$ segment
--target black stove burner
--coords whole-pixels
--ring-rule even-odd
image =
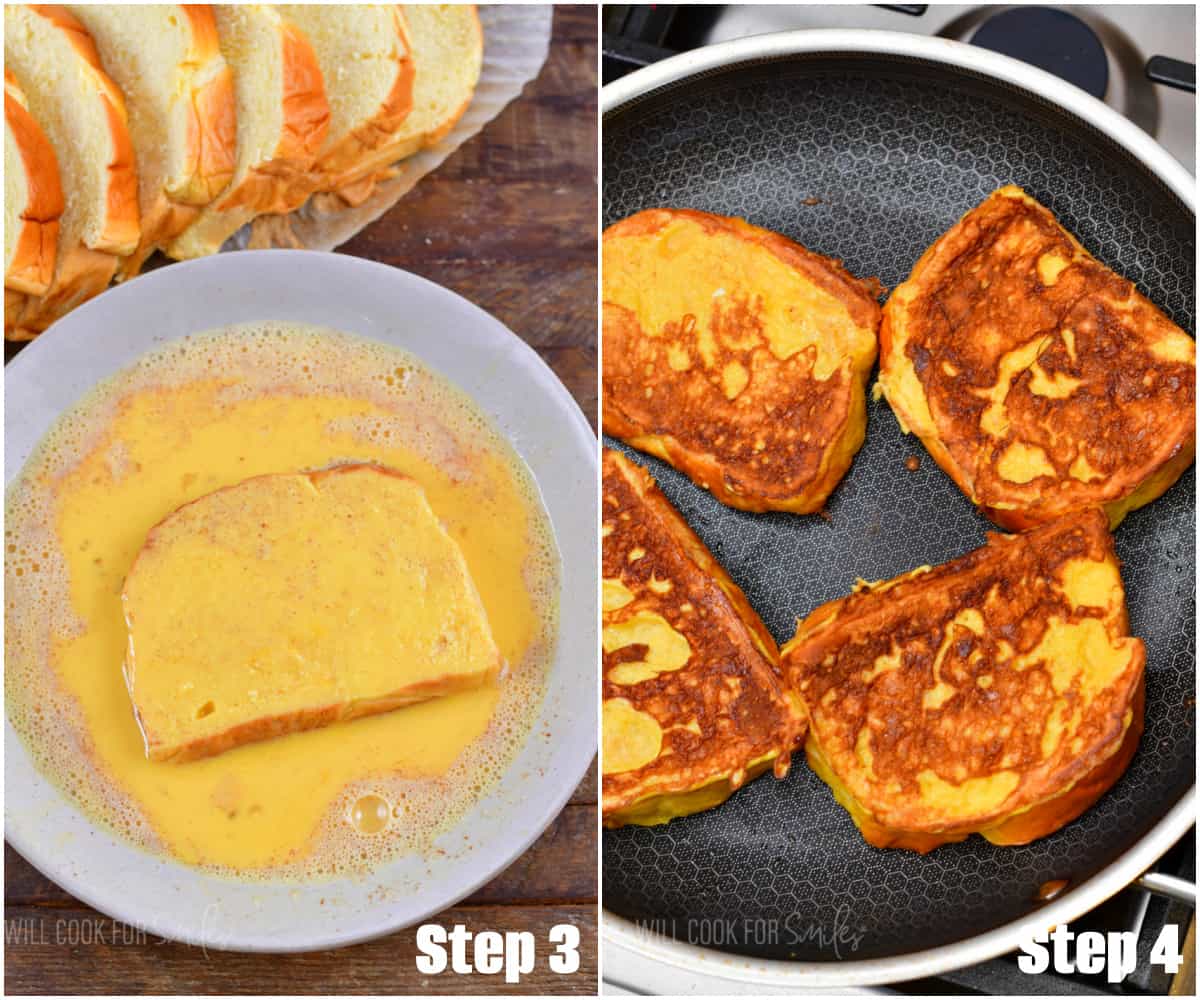
[[[1016,58],[1049,72],[1079,87],[1095,97],[1102,99],[1107,89],[1109,72],[1106,53],[1098,36],[1087,24],[1071,13],[1046,7],[1020,7],[996,14],[983,23],[971,38],[972,44]]]

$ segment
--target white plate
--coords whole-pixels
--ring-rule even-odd
[[[552,372],[531,349],[498,321],[457,295],[408,272],[345,255],[281,250],[228,253],[163,268],[108,291],[61,320],[8,364],[5,380],[5,475],[9,485],[53,421],[96,383],[169,340],[225,325],[268,319],[327,326],[407,349],[466,391],[502,430],[533,472],[550,516],[562,560],[559,638],[543,708],[528,740],[493,793],[468,813],[457,829],[471,828],[471,850],[450,832],[440,840],[445,856],[411,856],[383,865],[365,878],[337,878],[316,883],[235,881],[148,853],[91,822],[36,770],[21,739],[5,721],[6,838],[35,867],[80,900],[111,916],[155,934],[217,949],[282,952],[336,947],[372,938],[421,921],[458,901],[504,869],[538,837],[564,805],[596,754],[597,526],[598,444],[581,411]]]

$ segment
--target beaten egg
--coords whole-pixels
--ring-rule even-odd
[[[166,346],[101,385],[60,418],[8,490],[6,537],[6,695],[9,717],[43,772],[91,816],[152,851],[165,852],[187,863],[249,875],[261,873],[313,876],[358,870],[399,854],[424,850],[492,789],[529,734],[540,708],[557,637],[558,553],[533,477],[509,443],[467,395],[407,353],[345,334],[289,324],[264,324],[196,335]],[[434,512],[463,553],[507,671],[484,686],[371,717],[241,746],[202,760],[180,763],[148,760],[122,674],[127,639],[120,594],[128,571],[151,528],[180,505],[254,476],[321,469],[357,461],[382,465],[420,482]]]

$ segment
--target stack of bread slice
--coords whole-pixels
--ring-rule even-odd
[[[144,260],[194,223],[202,208],[227,186],[233,172],[236,135],[233,76],[219,46],[213,10],[203,5],[147,5],[134,11],[123,5],[69,5],[69,9],[94,39],[105,69],[124,94],[136,162],[141,233],[137,249],[119,264],[119,276],[136,274]]]
[[[330,114],[325,85],[312,47],[304,33],[278,10],[265,4],[215,6],[214,11],[223,54],[234,70],[236,97],[236,164],[230,185],[202,210],[199,218],[167,247],[169,255],[181,259],[216,253],[228,237],[259,213],[288,211],[296,205],[288,197],[310,169],[328,130]]]
[[[25,97],[27,111],[51,142],[66,203],[59,223],[54,269],[44,293],[26,298],[11,316],[6,305],[6,336],[29,340],[59,316],[106,287],[115,272],[119,258],[135,251],[139,237],[137,178],[123,95],[104,71],[92,40],[79,22],[62,7],[11,5],[5,7],[5,67]],[[35,188],[42,185],[41,173],[50,159],[34,161],[34,179],[28,183]]]
[[[115,279],[134,277],[155,250],[180,260],[215,253],[243,225],[261,215],[288,213],[319,192],[357,204],[397,161],[443,138],[469,105],[482,67],[482,32],[474,5],[5,5],[6,127],[6,205],[5,336],[28,340]]]

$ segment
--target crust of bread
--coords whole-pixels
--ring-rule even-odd
[[[262,717],[230,728],[212,736],[199,738],[169,747],[157,742],[153,734],[142,730],[148,759],[161,762],[183,763],[217,755],[244,745],[392,711],[435,698],[477,689],[499,673],[498,667],[483,676],[478,674],[445,676],[411,686],[403,693],[374,699],[335,703],[280,715]]]
[[[60,218],[65,207],[56,156],[46,135],[27,109],[18,84],[10,72],[5,71],[5,117],[24,167],[26,180],[27,200],[20,218],[20,231],[15,237],[13,255],[5,275],[5,287],[24,296],[44,294],[53,279]],[[6,317],[8,313],[8,300],[6,296]]]
[[[208,207],[218,215],[206,218],[204,214],[166,247],[167,253],[180,260],[217,252],[228,235],[228,224],[220,214],[242,210],[246,215],[284,213],[299,206],[316,187],[316,176],[311,172],[329,127],[330,113],[324,82],[314,50],[303,32],[296,26],[284,20],[281,26],[283,123],[278,144],[270,158],[251,169],[235,188],[226,190]]]
[[[183,203],[203,206],[222,192],[232,178],[236,160],[236,97],[232,69],[222,60],[215,20],[210,5],[182,4],[180,8],[188,19],[191,28],[192,48],[189,57],[199,67],[193,77],[188,101],[187,162],[186,181],[173,194]]]
[[[283,98],[284,120],[279,144],[271,160],[254,171],[241,186],[241,191],[224,200],[223,204],[251,206],[264,213],[283,213],[299,206],[316,185],[312,170],[329,127],[330,113],[323,77],[313,48],[300,28],[285,21],[283,28]]]

